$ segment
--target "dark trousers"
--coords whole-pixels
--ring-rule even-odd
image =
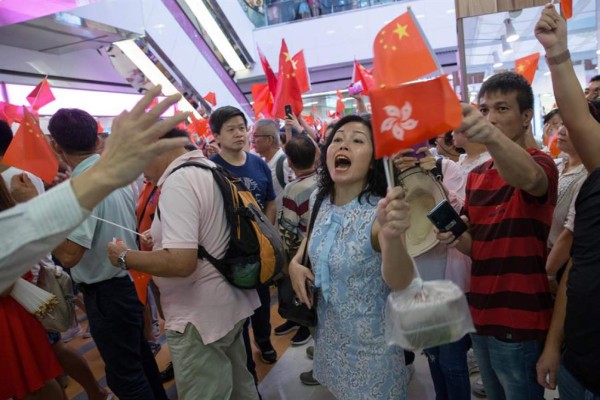
[[[143,306],[138,299],[134,286],[129,277],[116,278],[90,285],[81,285],[88,317],[91,334],[104,361],[107,383],[111,390],[122,400],[168,400],[163,388],[158,367],[143,333]]]
[[[436,400],[471,400],[471,392],[469,375],[466,355],[470,344],[469,336],[466,335],[458,341],[423,350],[427,358],[436,394]]]
[[[251,318],[253,332],[255,341],[259,346],[270,341],[271,330],[270,319],[270,305],[271,307],[269,287],[265,285],[261,285],[256,289],[260,299],[261,307],[257,308]]]

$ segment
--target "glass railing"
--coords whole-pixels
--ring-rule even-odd
[[[263,0],[238,0],[244,10],[253,24],[257,27],[267,26],[299,20],[318,17],[324,15],[347,11],[396,2],[402,0]]]

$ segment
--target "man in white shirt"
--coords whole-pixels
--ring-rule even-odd
[[[287,184],[293,179],[293,172],[289,166],[286,156],[280,145],[279,134],[279,127],[275,121],[268,119],[261,119],[256,122],[254,126],[254,133],[252,139],[254,149],[267,163],[271,171],[273,186],[276,196],[276,203],[277,213],[281,212],[283,190]]]

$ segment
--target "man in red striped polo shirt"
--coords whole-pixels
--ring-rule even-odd
[[[459,128],[471,142],[484,144],[493,158],[472,170],[467,179],[465,213],[470,222],[470,230],[457,239],[447,233],[440,233],[439,238],[442,242],[454,244],[462,252],[472,257],[471,285],[468,299],[477,334],[472,335],[473,346],[487,395],[491,399],[543,399],[544,389],[536,381],[536,362],[541,352],[551,317],[552,304],[545,269],[547,251],[546,244],[557,194],[558,171],[552,158],[535,148],[527,148],[527,136],[533,113],[533,93],[530,85],[522,76],[511,72],[495,74],[483,84],[478,95],[479,111],[468,105],[463,105],[463,125]]]

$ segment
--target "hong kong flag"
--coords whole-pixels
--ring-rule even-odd
[[[462,120],[461,106],[455,93],[449,83],[445,75],[429,80],[401,85],[394,88],[378,89],[373,89],[370,95],[372,110],[375,152],[376,158],[392,155],[403,149],[410,147],[458,127]]]

